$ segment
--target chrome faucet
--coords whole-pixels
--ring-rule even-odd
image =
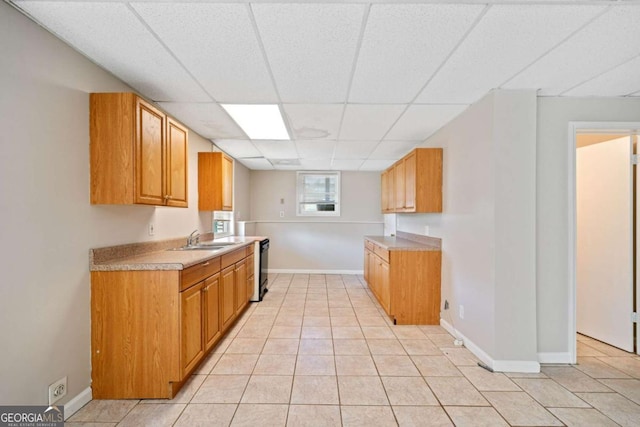
[[[199,234],[197,229],[196,228],[187,238],[187,246],[191,246],[196,245],[199,243],[200,234]]]

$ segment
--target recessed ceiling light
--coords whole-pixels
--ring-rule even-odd
[[[268,104],[257,105],[245,104],[220,104],[244,131],[251,140],[291,140],[285,125],[278,105]]]

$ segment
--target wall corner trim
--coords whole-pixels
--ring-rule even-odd
[[[525,360],[521,361],[503,360],[495,360],[471,340],[466,337],[445,320],[440,318],[440,325],[455,337],[463,340],[464,346],[490,368],[497,372],[540,373],[540,363],[537,361],[529,361]]]
[[[64,406],[65,421],[68,419],[84,406],[92,400],[92,391],[91,387],[88,387],[74,397],[68,402]]]
[[[556,364],[572,364],[571,352],[542,352],[538,353],[538,357],[539,363]]]

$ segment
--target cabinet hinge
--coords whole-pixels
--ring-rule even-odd
[[[632,165],[637,165],[638,163],[638,154],[632,154],[631,157],[631,161]]]
[[[638,323],[639,321],[639,317],[637,312],[633,312],[631,316],[632,323]]]

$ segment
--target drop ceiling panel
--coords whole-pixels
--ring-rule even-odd
[[[328,141],[314,140],[310,141],[306,140],[299,140],[295,142],[300,159],[320,159],[324,158],[329,160],[333,157],[333,153],[336,145],[335,141]]]
[[[403,105],[359,105],[349,104],[346,107],[339,138],[341,140],[381,140],[406,107]]]
[[[639,56],[611,70],[568,91],[563,93],[563,96],[623,96],[632,94],[640,90],[640,56]]]
[[[296,169],[311,170],[327,170],[331,169],[331,159],[300,159],[301,166]]]
[[[344,102],[346,96],[364,11],[364,5],[356,4],[251,4],[254,15],[282,101],[296,103],[323,103]]]
[[[202,90],[192,78],[157,40],[124,3],[81,2],[46,2],[29,1],[16,3],[46,27],[97,63],[110,71],[149,98],[159,101],[187,101],[196,102],[211,101],[210,97]]]
[[[344,104],[284,104],[283,108],[289,120],[290,126],[295,137],[302,139],[308,138],[319,139],[331,139],[335,140],[337,137],[344,108]]]
[[[237,159],[250,158],[262,157],[262,153],[257,149],[251,141],[247,140],[234,140],[226,139],[228,140],[221,139],[223,140],[215,140],[213,143],[228,154]]]
[[[492,89],[497,87],[552,48],[603,10],[605,6],[547,5],[493,5],[447,62],[438,72],[415,102],[428,103],[473,103]]]
[[[213,97],[220,102],[245,103],[276,103],[278,99],[261,52],[246,4],[174,3],[148,3],[131,3],[133,7],[154,31]]]
[[[411,105],[400,118],[385,137],[385,140],[406,141],[416,141],[425,139],[466,109],[467,105]]]
[[[290,141],[253,141],[253,142],[257,149],[261,152],[263,156],[269,159],[298,159],[298,154],[294,142]]]
[[[159,102],[160,107],[202,136],[208,139],[247,139],[245,134],[217,103],[187,103]]]
[[[364,171],[382,171],[386,169],[395,163],[398,159],[369,159],[364,161],[359,170]]]
[[[354,171],[359,170],[360,166],[363,164],[364,160],[362,159],[334,159],[332,162],[331,169],[333,170],[350,171]]]
[[[418,145],[421,141],[382,141],[368,158],[370,159],[400,159]]]
[[[334,157],[338,159],[367,159],[379,142],[377,141],[341,141],[337,143]]]
[[[540,88],[540,95],[557,95],[610,69],[629,60],[640,53],[640,46],[638,35],[638,24],[640,20],[640,5],[615,6],[569,39],[504,85],[505,88]]]
[[[394,5],[386,4],[375,4],[371,7],[348,102],[387,103],[406,103],[411,101],[453,49],[483,9],[485,5],[415,4]]]
[[[264,159],[238,159],[238,161],[248,168],[252,170],[273,170],[274,168],[268,160]]]

